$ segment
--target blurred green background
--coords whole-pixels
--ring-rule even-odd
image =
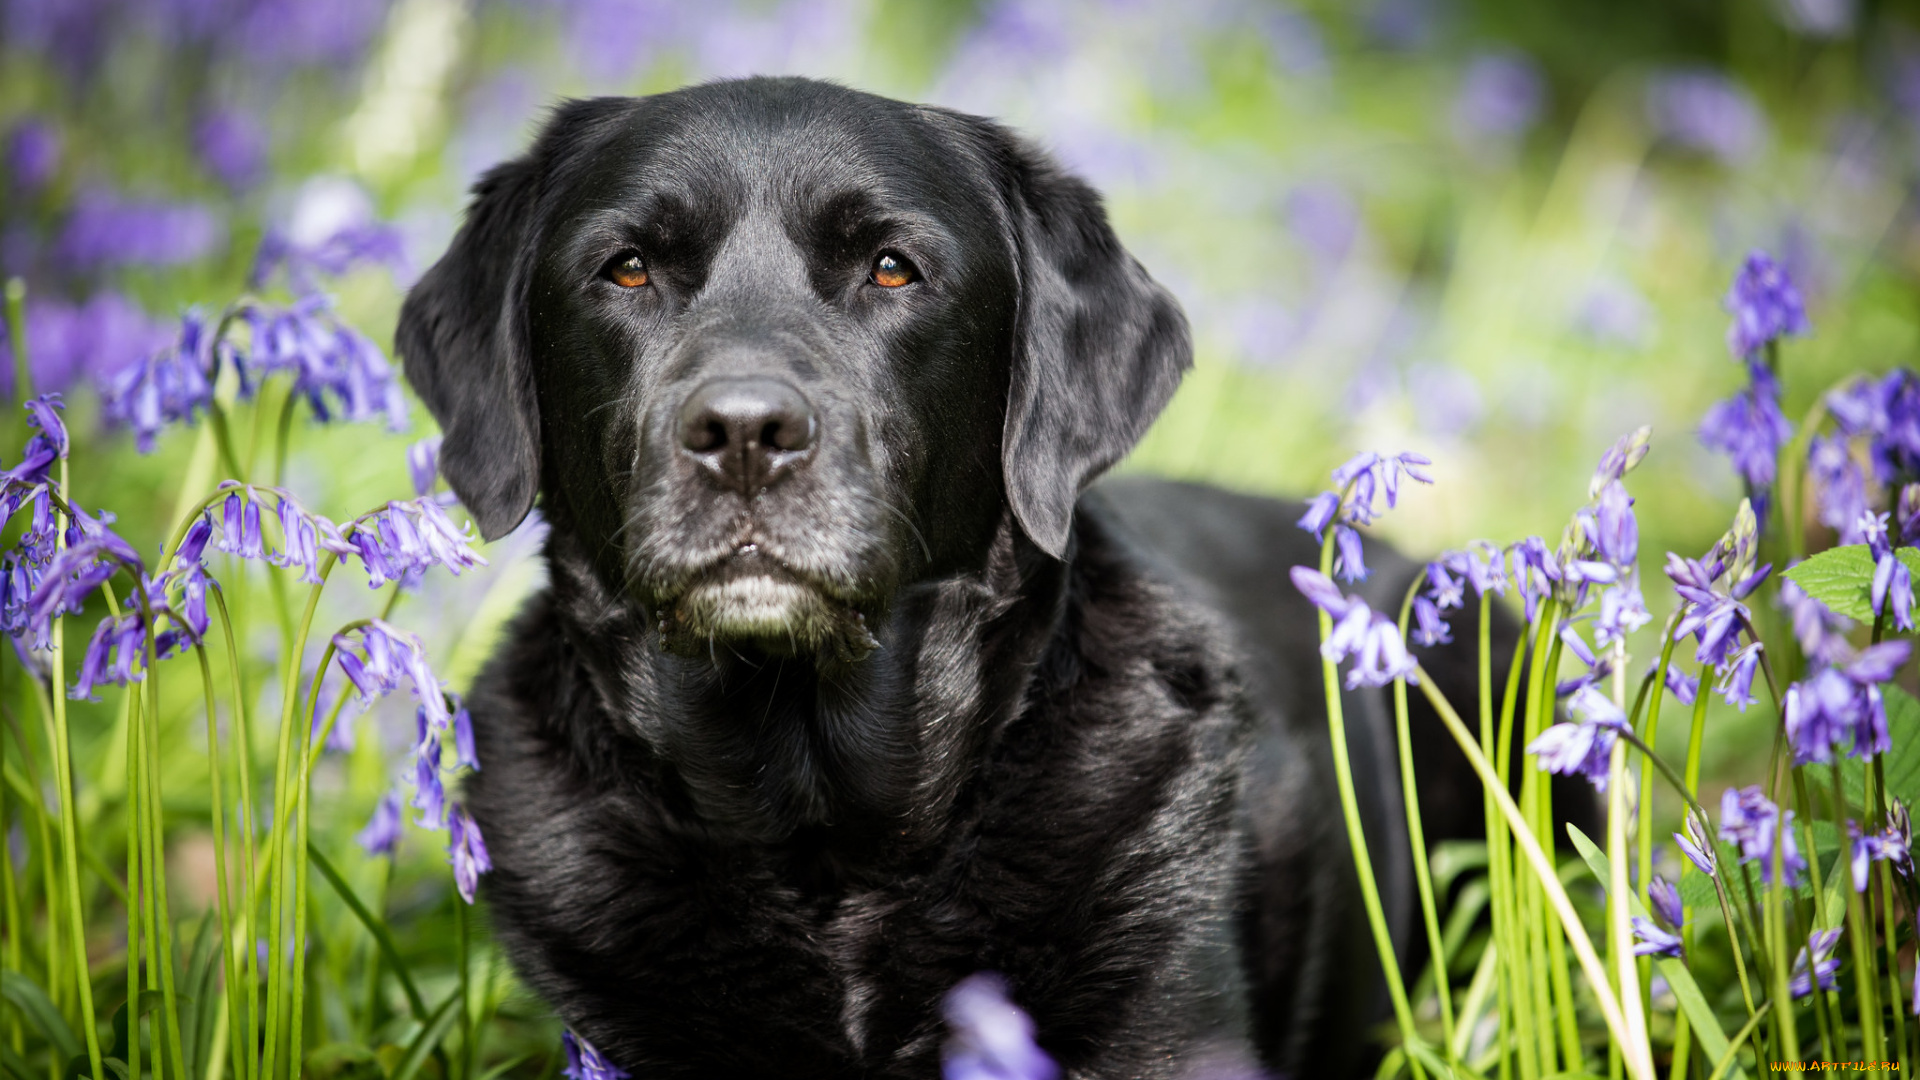
[[[1378,531],[1422,555],[1477,538],[1558,537],[1600,453],[1622,433],[1650,423],[1654,449],[1629,484],[1639,501],[1646,597],[1658,623],[1672,606],[1657,569],[1667,549],[1697,556],[1726,528],[1741,493],[1732,470],[1694,436],[1701,412],[1744,382],[1726,347],[1722,297],[1742,256],[1761,247],[1784,261],[1807,296],[1814,335],[1786,343],[1782,368],[1788,415],[1797,420],[1845,374],[1915,363],[1920,345],[1920,6],[1858,0],[1373,0],[1362,2],[1075,0],[702,0],[3,0],[0,4],[0,132],[5,138],[0,264],[30,285],[27,334],[40,388],[67,388],[77,441],[76,497],[119,513],[122,533],[151,548],[188,494],[214,480],[210,445],[194,430],[171,430],[143,457],[125,433],[100,429],[91,386],[165,341],[184,307],[216,309],[244,291],[263,236],[316,244],[344,226],[391,227],[404,258],[324,280],[346,318],[385,346],[405,284],[443,250],[478,172],[521,149],[547,107],[562,96],[653,92],[715,77],[799,73],[1005,119],[1101,188],[1126,244],[1185,304],[1198,346],[1197,369],[1125,467],[1263,492],[1307,494],[1356,449],[1416,450],[1434,459],[1435,486],[1410,491]],[[438,575],[394,617],[425,637],[456,690],[464,687],[503,619],[540,577],[533,528],[490,547],[491,568],[455,582]],[[403,449],[432,423],[416,403],[411,433],[301,420],[287,486],[338,519],[408,493]],[[383,785],[384,771],[412,721],[401,709],[361,723],[361,749],[328,765],[319,789],[340,799],[331,843],[344,849]],[[444,915],[450,893],[437,846],[409,846],[390,903],[397,924]],[[1765,748],[1767,716],[1718,714],[1707,774],[1731,778]],[[77,710],[78,760],[111,791],[110,710]],[[366,614],[367,598],[346,587],[328,599],[334,622]],[[189,804],[196,768],[183,750],[176,789]],[[279,642],[264,619],[254,647],[269,659]],[[192,714],[189,679],[176,680],[180,716]],[[370,888],[377,870],[357,860],[354,879]],[[194,866],[190,834],[173,868]],[[1635,643],[1644,664],[1655,630]]]

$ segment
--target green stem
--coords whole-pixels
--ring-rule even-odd
[[[149,775],[143,789],[147,792],[148,839],[155,920],[153,931],[154,950],[160,956],[159,974],[167,1048],[171,1050],[178,1077],[190,1080],[181,1038],[175,989],[172,933],[165,867],[165,840],[159,752],[160,674],[156,667],[153,638],[157,620],[144,590],[136,588],[130,598],[139,605],[149,631],[144,638],[147,704],[142,720],[147,732],[142,740],[144,763]]]
[[[1454,1038],[1454,1021],[1446,954],[1440,930],[1423,827],[1411,742],[1406,680],[1399,678],[1394,680],[1395,721],[1402,789],[1411,852],[1425,926],[1429,942],[1432,976],[1441,1019],[1443,1045],[1451,1061]],[[1412,602],[1423,580],[1416,576],[1404,599],[1399,620],[1399,632],[1403,640],[1407,637]]]
[[[194,649],[201,672],[206,713],[211,811],[210,818],[215,858],[217,914],[223,935],[229,935],[234,925],[226,855],[228,841],[224,829],[225,806],[222,788],[222,756],[219,748],[215,684],[204,642],[195,642]],[[226,1006],[230,1056],[233,1062],[237,1080],[247,1080],[241,1048],[242,1022],[237,992],[242,983],[232,949],[224,946],[220,948],[223,982],[228,991],[222,995]]]
[[[21,403],[29,401],[33,396],[33,382],[26,336],[24,304],[27,288],[23,279],[16,276],[7,279],[4,288],[4,305],[10,345],[14,366],[15,389],[14,400]]]
[[[244,1050],[235,1065],[239,1080],[254,1080],[259,1077],[257,1056],[261,1018],[259,1014],[260,974],[255,930],[258,898],[253,852],[257,834],[253,821],[254,799],[251,780],[252,738],[241,667],[232,620],[224,598],[224,590],[216,583],[210,583],[209,594],[219,618],[230,676],[235,725],[232,741],[235,745],[239,788],[239,827],[241,836],[239,925],[224,927],[230,937],[238,936],[237,946],[241,951],[237,963],[244,972],[244,1027],[237,1039]]]
[[[1522,1080],[1536,1080],[1544,1070],[1537,1057],[1538,1045],[1532,1035],[1540,1025],[1533,1009],[1531,951],[1522,910],[1528,892],[1512,866],[1513,849],[1508,840],[1506,817],[1498,816],[1499,862],[1504,888],[1497,889],[1494,896],[1506,912],[1507,940],[1501,959],[1509,974],[1504,997],[1513,1013],[1513,1029],[1518,1035],[1513,1044]],[[1503,694],[1495,757],[1500,791],[1510,791],[1513,743],[1519,694],[1530,649],[1516,647],[1511,661]],[[1500,815],[1500,806],[1490,790],[1483,793],[1494,815]]]
[[[1840,886],[1845,890],[1847,902],[1846,916],[1847,932],[1854,960],[1859,1029],[1865,1058],[1876,1061],[1884,1060],[1884,1033],[1877,997],[1878,968],[1874,950],[1868,936],[1871,930],[1860,895],[1853,887],[1853,881],[1843,881]],[[1836,819],[1845,817],[1840,763],[1836,761],[1830,770]],[[1847,848],[1843,846],[1841,859],[1835,870],[1836,874],[1848,874]],[[1813,850],[1811,862],[1818,862],[1818,852]]]
[[[1323,688],[1327,706],[1330,743],[1344,822],[1364,905],[1403,1041],[1409,1048],[1417,1043],[1419,1038],[1400,973],[1390,931],[1387,926],[1359,813],[1349,758],[1337,666],[1333,661],[1322,659]],[[1333,532],[1329,530],[1322,546],[1321,573],[1330,574],[1333,549]],[[1332,634],[1332,618],[1324,611],[1318,613],[1320,639],[1324,641]],[[1406,1060],[1416,1080],[1424,1078],[1424,1069],[1410,1052]]]

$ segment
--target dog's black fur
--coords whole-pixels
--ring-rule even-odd
[[[1092,190],[993,122],[802,80],[753,79],[644,98],[576,101],[560,106],[529,153],[488,173],[451,248],[407,297],[397,336],[407,375],[444,427],[443,470],[489,539],[514,528],[541,493],[552,583],[522,613],[470,697],[482,767],[466,791],[496,864],[483,886],[495,924],[520,971],[578,1031],[637,1077],[933,1077],[938,1067],[941,996],[969,972],[1002,971],[1049,1052],[1075,1077],[1179,1076],[1204,1053],[1236,1050],[1279,1069],[1348,1076],[1378,1054],[1368,1030],[1388,1015],[1333,786],[1312,610],[1287,581],[1287,567],[1318,558],[1293,505],[1148,480],[1088,484],[1133,447],[1191,362],[1179,307],[1119,245]],[[1346,696],[1355,773],[1392,922],[1407,953],[1414,907],[1388,710],[1377,691]],[[703,386],[746,377],[778,379],[813,411],[803,438],[722,462],[685,432]],[[1415,729],[1428,836],[1475,835],[1482,801],[1465,765],[1416,695]],[[1453,701],[1474,701],[1474,653],[1464,644],[1423,657]],[[1417,568],[1377,547],[1368,597],[1392,611]],[[919,279],[894,289],[870,274],[883,251],[912,265]],[[637,254],[648,283],[618,285],[607,268]],[[1502,620],[1494,669],[1503,673],[1516,635]],[[1472,616],[1456,619],[1456,640],[1476,640]]]

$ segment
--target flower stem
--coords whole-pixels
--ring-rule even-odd
[[[1390,998],[1404,1043],[1409,1047],[1420,1041],[1397,962],[1392,937],[1386,922],[1359,813],[1347,745],[1337,664],[1323,658],[1322,669],[1331,749],[1343,817],[1365,909],[1388,987]],[[1321,570],[1324,575],[1331,572],[1334,533],[1330,529],[1322,545]],[[1324,642],[1332,632],[1332,618],[1323,610],[1318,613],[1319,637]],[[1409,1052],[1406,1060],[1415,1080],[1424,1080],[1425,1072],[1416,1057]]]
[[[1423,827],[1411,741],[1406,679],[1395,678],[1393,691],[1400,774],[1410,847],[1426,932],[1428,936],[1434,986],[1441,1020],[1443,1046],[1451,1060],[1454,1040],[1454,1021],[1446,952],[1440,930]],[[1399,633],[1405,640],[1410,620],[1412,602],[1422,580],[1417,575],[1408,590],[1400,612]]]

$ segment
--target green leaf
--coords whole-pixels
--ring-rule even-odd
[[[394,944],[384,922],[367,909],[340,874],[317,848],[310,844],[308,850],[310,861],[372,936],[383,957],[399,980],[413,1014],[423,1025],[428,1019],[428,1014],[421,996],[407,966]]]
[[[1876,564],[1867,545],[1859,544],[1835,548],[1813,555],[1785,572],[1785,576],[1837,614],[1862,622],[1871,622],[1874,618],[1871,602],[1871,588]],[[1897,556],[1915,579],[1920,579],[1920,549],[1904,547],[1895,551]]]
[[[1666,978],[1679,1006],[1689,1019],[1702,1048],[1709,1060],[1719,1060],[1730,1044],[1713,1011],[1684,962],[1678,959],[1663,957],[1656,959],[1654,967]],[[1604,886],[1610,879],[1610,864],[1607,856],[1575,826],[1569,824],[1566,831],[1598,881]],[[1648,918],[1648,912],[1638,896],[1630,891],[1627,898],[1629,914]],[[1745,1072],[1735,1064],[1731,1076],[1745,1078]]]
[[[0,973],[0,995],[13,1004],[54,1047],[60,1058],[69,1058],[84,1053],[81,1043],[42,989],[30,978],[19,972],[9,970]]]
[[[391,1075],[391,1080],[413,1080],[428,1056],[437,1048],[451,1030],[460,1013],[456,1007],[461,1001],[464,987],[456,987],[442,1003],[434,1009]]]
[[[1920,701],[1896,686],[1889,685],[1882,687],[1892,745],[1883,762],[1887,792],[1912,807],[1920,802]]]

